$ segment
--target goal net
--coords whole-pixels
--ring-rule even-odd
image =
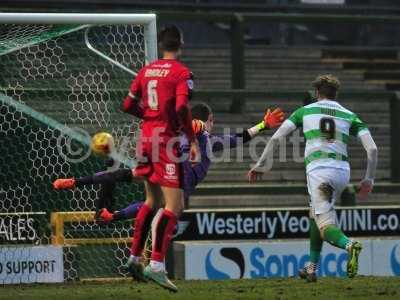
[[[155,15],[151,14],[9,14],[0,14],[0,250],[0,283],[46,282],[126,275],[123,268],[128,252],[131,233],[131,221],[99,225],[94,222],[93,215],[99,186],[92,186],[66,191],[54,191],[51,184],[57,177],[79,177],[106,170],[104,160],[91,154],[89,144],[90,136],[99,131],[107,131],[114,135],[118,152],[115,158],[120,167],[132,167],[134,163],[135,140],[138,130],[139,121],[120,113],[121,100],[126,96],[131,81],[139,69],[157,56]],[[143,187],[134,183],[118,185],[115,195],[115,208],[121,208],[134,201],[144,200]]]

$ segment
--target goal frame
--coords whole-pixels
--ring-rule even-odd
[[[0,13],[0,24],[71,24],[94,25],[123,25],[125,24],[140,25],[144,26],[145,46],[145,50],[146,64],[147,64],[157,59],[157,19],[156,14],[152,13],[103,13],[104,14],[96,13]],[[112,63],[116,64],[105,57],[104,57]]]

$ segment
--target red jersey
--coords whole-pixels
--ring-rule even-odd
[[[177,60],[169,59],[160,59],[142,68],[132,83],[130,89],[130,97],[140,99],[138,106],[138,111],[144,121],[142,125],[142,136],[152,136],[152,132],[156,129],[161,131],[160,136],[170,137],[177,136],[181,128],[189,125],[191,133],[191,124],[180,124],[178,113],[181,107],[188,107],[188,101],[193,84],[191,73],[189,69]]]

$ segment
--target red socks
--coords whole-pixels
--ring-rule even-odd
[[[171,211],[164,209],[158,219],[156,220],[156,224],[154,230],[152,250],[151,260],[163,262],[171,240],[177,224],[177,216]],[[151,226],[153,215],[152,209],[148,205],[144,204],[138,212],[135,222],[135,226],[131,250],[131,255],[136,256],[141,256],[149,230]]]
[[[156,227],[154,231],[156,236],[153,236],[153,240],[151,260],[160,262],[164,262],[164,259],[174,232],[177,224],[177,216],[172,212],[168,210],[164,209],[162,213],[157,221]]]
[[[152,210],[147,204],[143,204],[138,213],[134,225],[135,225],[132,243],[131,248],[131,255],[137,256],[141,255],[143,250],[148,233],[150,229],[153,216]]]

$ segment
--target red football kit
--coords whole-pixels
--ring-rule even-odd
[[[191,73],[188,68],[175,59],[160,59],[142,68],[131,84],[129,95],[125,100],[123,106],[124,111],[128,112],[142,119],[141,134],[137,142],[136,153],[138,164],[135,170],[135,175],[146,177],[149,182],[163,186],[181,188],[181,184],[183,175],[178,161],[180,156],[179,149],[179,141],[176,137],[183,131],[192,141],[193,135],[190,110],[187,106],[193,83]]]
[[[142,68],[132,83],[129,94],[124,101],[123,106],[124,111],[143,119],[141,127],[141,135],[137,141],[137,153],[138,164],[135,170],[135,175],[146,177],[149,182],[163,186],[177,188],[182,188],[183,182],[183,174],[178,161],[180,144],[178,138],[181,132],[185,134],[191,142],[194,138],[191,115],[188,105],[188,101],[193,83],[189,69],[176,60],[160,59]],[[177,216],[171,211],[165,209],[161,214],[157,222],[153,244],[151,259],[153,261],[163,262],[171,238],[177,223]],[[135,227],[131,250],[131,254],[136,257],[140,256],[143,250],[146,238],[155,212],[145,203],[139,211],[135,221]]]

